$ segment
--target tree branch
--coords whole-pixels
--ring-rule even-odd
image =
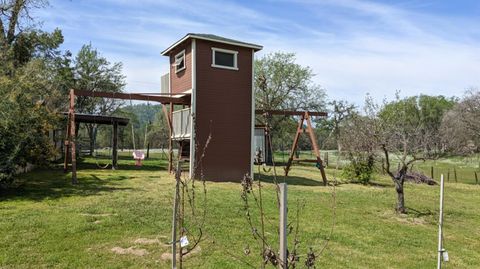
[[[15,30],[18,24],[18,20],[21,12],[25,5],[26,0],[16,0],[12,10],[11,13],[8,29],[7,36],[6,40],[7,44],[12,44],[15,39]]]

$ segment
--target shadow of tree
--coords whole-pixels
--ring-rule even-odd
[[[407,209],[407,214],[409,215],[413,215],[418,218],[420,217],[427,216],[432,216],[436,214],[436,213],[430,210],[431,209],[426,209],[423,211],[415,209],[410,207],[406,207]]]
[[[276,180],[280,183],[286,182],[289,185],[310,186],[323,186],[323,183],[320,178],[319,181],[304,177],[294,176],[286,176],[288,177],[278,175]],[[258,179],[263,182],[268,183],[273,183],[275,182],[275,178],[273,175],[255,174],[255,179]]]
[[[119,176],[114,180],[103,180],[94,175],[87,177],[82,177],[76,185],[71,185],[71,173],[65,174],[61,169],[47,169],[42,170],[35,170],[35,172],[22,175],[17,185],[8,189],[0,190],[0,201],[17,200],[27,200],[40,201],[46,199],[56,199],[64,197],[79,196],[87,196],[102,194],[100,193],[128,190],[132,190],[134,188],[123,187],[119,187],[120,182],[116,182],[116,180],[123,180],[127,178],[126,176]]]

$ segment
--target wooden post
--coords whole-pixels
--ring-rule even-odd
[[[76,145],[75,116],[75,112],[74,108],[75,104],[75,94],[73,89],[71,89],[70,92],[70,107],[69,111],[70,117],[70,140],[69,142],[71,150],[72,175],[72,184],[76,184],[78,183],[77,179],[76,162]]]
[[[474,173],[475,175],[476,184],[478,184],[478,178],[476,170]]]
[[[179,199],[179,187],[181,174],[180,167],[180,162],[178,162],[177,165],[177,169],[175,172],[175,177],[176,183],[175,187],[174,200],[173,212],[172,221],[172,269],[176,269],[177,268],[176,264],[177,260],[176,256],[177,252],[177,228]]]
[[[288,175],[295,153],[297,147],[300,134],[303,132],[303,128],[304,115],[302,115],[300,120],[298,121],[297,132],[296,132],[292,147],[289,158],[286,165],[285,170],[285,176],[289,176]]]
[[[311,124],[309,112],[305,112],[305,116],[307,124],[307,129],[313,146],[321,174],[324,186],[328,185],[327,184],[327,179],[324,168],[323,162],[320,156],[320,152],[313,129]]]
[[[287,226],[288,222],[287,217],[287,183],[279,183],[280,195],[280,214],[279,239],[280,243],[279,250],[279,257],[280,261],[279,264],[279,268],[286,269],[288,268],[287,243]]]
[[[435,167],[431,166],[431,178],[434,179],[434,168]]]
[[[172,119],[171,114],[167,109],[165,105],[162,105],[162,107],[167,123],[169,130],[169,142],[168,147],[169,145],[168,154],[168,162],[169,160],[168,166],[168,170],[170,174],[173,170],[173,143],[172,139],[173,133]],[[170,111],[174,110],[173,109],[173,105],[174,104],[170,103]]]
[[[454,167],[454,176],[456,184],[458,181],[457,180],[457,176],[456,167]]]
[[[69,113],[67,117],[67,127],[65,136],[64,147],[64,173],[67,173],[68,169],[69,150],[70,144],[70,140],[71,140],[70,136],[71,132],[70,127],[71,129],[70,114],[70,110]]]
[[[146,159],[149,159],[150,143],[151,142],[148,142],[147,145]]]
[[[113,133],[112,157],[112,170],[114,170],[117,168],[118,154],[118,122],[115,121],[113,124]]]
[[[313,151],[315,152],[316,157],[316,161],[319,167],[324,185],[327,186],[327,179],[324,168],[323,162],[320,156],[320,152],[311,123],[309,113],[305,112],[301,117],[298,123],[297,130],[292,147],[291,153],[285,168],[285,176],[288,176],[288,173],[293,160],[298,143],[300,135],[304,132],[303,129],[303,123],[306,119],[307,127],[307,131],[313,147]]]
[[[172,139],[173,133],[173,127],[172,123],[173,117],[173,107],[174,109],[173,103],[170,103],[170,108],[168,116],[169,120],[168,120],[170,125],[170,129],[169,148],[169,172],[171,173],[173,169],[173,137]]]

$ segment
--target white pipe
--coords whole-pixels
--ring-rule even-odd
[[[438,250],[437,265],[437,269],[441,269],[442,259],[443,249],[442,240],[442,236],[443,230],[442,232],[443,220],[443,206],[444,196],[443,198],[444,190],[444,177],[442,173],[441,177],[440,190],[440,204],[439,223],[438,243]]]
[[[287,207],[287,183],[279,183],[280,195],[280,225],[279,229],[280,245],[279,249],[280,253],[280,257],[279,268],[284,269],[288,268],[287,263]]]

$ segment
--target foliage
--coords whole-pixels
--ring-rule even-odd
[[[379,125],[376,119],[375,113],[369,105],[370,100],[367,99],[364,115],[349,113],[347,117],[343,120],[341,133],[339,133],[338,141],[350,162],[343,170],[344,177],[345,176],[356,179],[365,184],[370,181],[375,170],[375,160],[378,148],[378,142],[376,138],[379,132]]]
[[[44,77],[47,75],[41,60],[30,61],[23,69],[17,71],[13,77],[0,76],[0,114],[0,184],[11,182],[16,171],[20,167],[25,166],[29,163],[34,164],[44,164],[53,158],[54,154],[53,149],[48,136],[49,132],[56,125],[57,121],[55,110],[50,105],[46,98],[48,86],[48,80]]]
[[[255,60],[255,78],[254,82],[255,90],[255,100],[257,109],[275,110],[301,110],[322,111],[325,106],[325,94],[323,89],[318,85],[313,82],[314,75],[311,68],[302,66],[296,62],[295,54],[288,53],[277,52],[266,55],[260,59]],[[290,147],[295,133],[297,124],[295,119],[291,117],[279,116],[274,116],[267,120],[271,126],[272,134],[272,146],[276,149],[285,149]],[[300,148],[304,149],[309,147],[308,141],[302,139],[299,144]],[[266,119],[261,116],[256,116],[259,123],[266,124]]]
[[[345,122],[352,118],[352,117],[358,113],[354,105],[345,100],[334,100],[328,103],[329,107],[329,116],[327,120],[316,120],[320,125],[330,132],[328,136],[324,141],[324,143],[328,143],[328,140],[333,140],[332,142],[336,143],[336,149],[342,152],[342,145],[340,137],[342,133]],[[350,128],[349,126],[345,128]]]
[[[302,66],[296,63],[295,54],[277,52],[265,55],[263,58],[255,61],[255,91],[256,105],[257,109],[280,109],[293,110],[297,109],[304,110],[321,110],[324,106],[325,93],[318,85],[314,84],[312,80],[314,75],[311,68]]]
[[[63,61],[67,64],[72,63],[71,72],[66,74],[73,75],[70,79],[73,83],[72,88],[90,91],[117,92],[122,92],[125,85],[125,77],[122,73],[122,63],[117,63],[111,64],[107,59],[100,55],[101,54],[90,44],[82,47],[73,61],[66,59]],[[80,96],[76,98],[75,111],[80,113],[106,115],[110,114],[116,110],[121,104],[120,100],[114,99]],[[96,142],[97,124],[88,123],[84,125],[87,130],[90,142],[90,154],[93,154],[94,149]],[[68,71],[68,66],[63,67]]]
[[[375,161],[373,156],[356,155],[349,156],[350,163],[343,168],[342,172],[342,176],[349,179],[355,179],[364,184],[368,184],[372,178],[373,180],[373,175],[375,171]]]
[[[12,181],[16,170],[28,163],[35,164],[44,164],[54,156],[53,151],[48,135],[50,130],[58,123],[56,117],[57,102],[60,95],[57,86],[50,80],[56,73],[54,62],[59,53],[58,47],[64,41],[60,30],[56,29],[51,34],[36,28],[30,13],[33,9],[44,7],[48,2],[40,0],[11,0],[0,2],[0,94],[2,98],[0,102],[0,110],[1,114],[0,123],[0,181],[2,185]]]
[[[442,120],[441,130],[442,132],[443,142],[448,151],[453,153],[465,155],[476,152],[478,153],[480,149],[480,90],[476,89],[470,89],[466,94],[461,101],[456,104],[452,109],[445,114]]]

